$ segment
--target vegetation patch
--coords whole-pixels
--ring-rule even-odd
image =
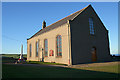
[[[28,65],[29,64],[39,64],[52,65],[66,65],[66,64],[54,63],[50,62],[52,63],[48,62],[45,62],[35,61],[26,61]]]

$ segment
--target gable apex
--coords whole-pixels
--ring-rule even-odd
[[[70,20],[73,20],[80,14],[85,10],[90,7],[93,9],[93,8],[90,3],[88,6],[84,8],[79,11],[81,13],[79,13],[72,19]],[[78,11],[77,10],[77,12],[78,12]],[[75,11],[75,13],[76,13],[76,12]],[[73,12],[73,14],[74,14],[74,13]]]

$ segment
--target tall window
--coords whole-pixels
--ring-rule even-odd
[[[30,50],[30,56],[31,58],[32,48],[31,43],[29,47],[30,47],[29,50],[30,48],[29,52]]]
[[[36,43],[36,57],[38,57],[38,40]]]
[[[45,57],[49,56],[48,55],[48,40],[46,38],[44,41],[44,49]]]
[[[62,39],[61,35],[58,35],[57,38],[57,43],[56,41],[57,45],[57,56],[62,56]]]
[[[93,34],[94,36],[94,27],[93,22],[93,18],[89,18],[89,22],[90,34]]]

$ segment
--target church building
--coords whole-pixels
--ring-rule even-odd
[[[110,52],[109,43],[108,30],[107,30],[102,22],[91,5],[88,5],[88,6],[66,17],[48,26],[46,26],[46,22],[44,21],[43,20],[42,29],[36,33],[31,37],[28,39],[27,40],[27,60],[31,61],[35,61],[52,62],[65,64],[72,65],[83,63],[95,62],[108,61],[110,60]]]

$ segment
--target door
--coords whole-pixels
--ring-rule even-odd
[[[96,49],[96,47],[93,47],[91,52],[92,54],[92,60],[93,62],[97,61]]]

